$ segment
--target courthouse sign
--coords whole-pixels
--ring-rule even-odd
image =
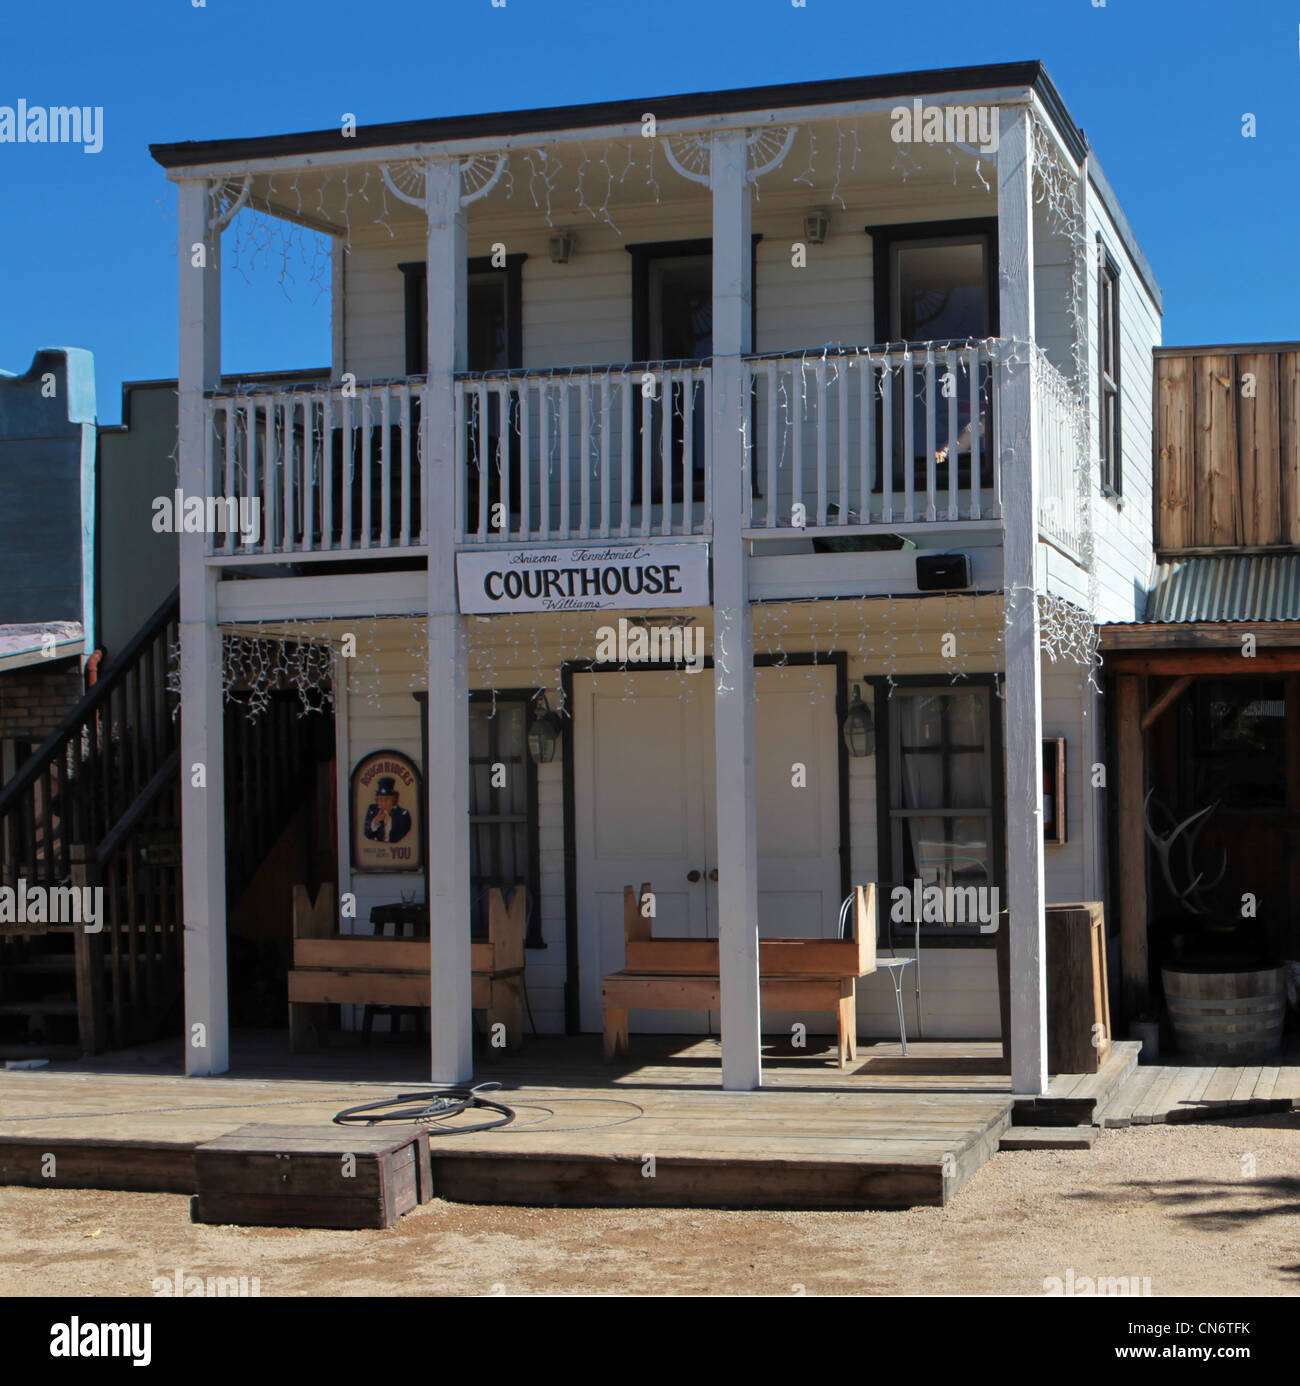
[[[588,611],[693,607],[710,604],[707,544],[638,544],[632,543],[462,552],[457,557],[459,608],[463,614]]]

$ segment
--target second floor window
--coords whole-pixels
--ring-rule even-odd
[[[1099,396],[1099,451],[1103,494],[1121,496],[1122,450],[1120,415],[1120,340],[1119,269],[1103,245],[1098,241],[1099,269],[1098,284]]]

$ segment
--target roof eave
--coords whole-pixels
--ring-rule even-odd
[[[264,159],[320,155],[415,144],[439,144],[457,140],[554,133],[615,125],[639,125],[648,110],[660,121],[761,113],[768,117],[784,109],[1002,87],[1034,89],[1076,160],[1082,158],[1088,146],[1041,62],[1033,61],[909,72],[689,94],[359,126],[345,138],[340,128],[238,139],[152,144],[149,152],[164,169],[189,168]]]

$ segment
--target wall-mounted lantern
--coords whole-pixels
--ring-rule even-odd
[[[553,761],[562,736],[562,725],[560,717],[550,709],[545,691],[539,695],[536,712],[527,734],[528,751],[536,764],[545,764]]]
[[[871,756],[875,749],[875,731],[871,713],[862,699],[859,685],[855,684],[851,701],[843,723],[842,731],[844,742],[851,757],[860,758]]]

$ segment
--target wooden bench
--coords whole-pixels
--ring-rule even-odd
[[[313,904],[303,886],[295,886],[293,901],[293,967],[288,976],[290,1047],[296,1052],[314,1041],[323,1045],[330,1004],[431,1007],[430,944],[428,938],[401,938],[360,934],[345,935],[338,933],[333,884],[325,884]],[[517,885],[507,903],[500,889],[492,888],[489,897],[489,939],[471,943],[472,1006],[486,1011],[489,1027],[503,1024],[507,1049],[522,1045],[524,942],[526,918],[526,890]]]
[[[760,1003],[769,1009],[835,1012],[837,1019],[839,1064],[842,1069],[856,1054],[856,979],[876,971],[876,896],[874,884],[854,886],[851,938],[763,939],[759,941]],[[603,978],[602,991],[605,1060],[629,1053],[628,1011],[632,1009],[665,1010],[716,1010],[720,1008],[718,939],[653,938],[650,920],[642,915],[641,903],[652,891],[647,882],[639,894],[627,885],[624,895],[625,970]]]

